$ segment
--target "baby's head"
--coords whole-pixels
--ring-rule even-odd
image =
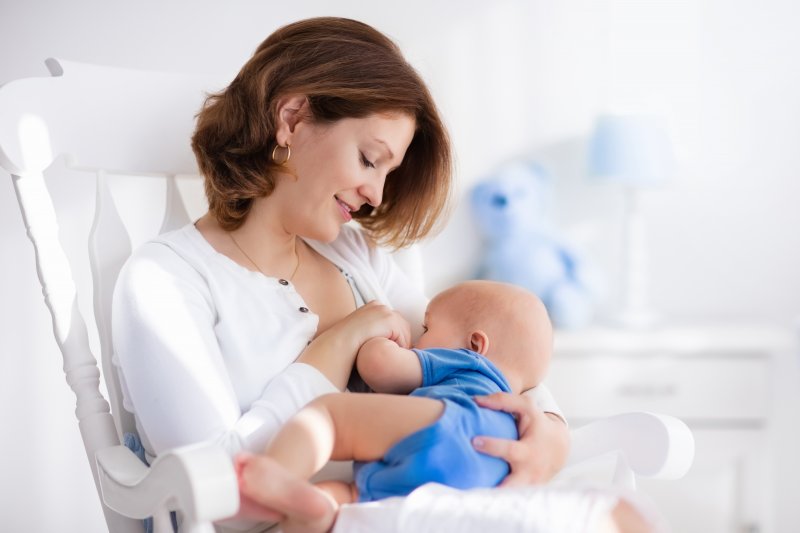
[[[518,393],[534,386],[542,381],[551,357],[553,337],[551,324],[545,307],[535,295],[521,287],[492,281],[468,281],[450,288],[436,295],[428,305],[425,318],[425,331],[416,344],[416,348],[467,348],[487,357],[502,371],[509,382],[513,392]]]

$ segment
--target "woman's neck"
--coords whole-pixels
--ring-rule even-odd
[[[197,222],[196,227],[216,250],[248,269],[261,272],[269,276],[288,279],[293,276],[302,260],[302,241],[285,229],[278,218],[269,216],[272,210],[265,209],[266,205],[263,198],[255,201],[243,224],[235,230],[229,231],[222,229],[211,213],[207,213]]]

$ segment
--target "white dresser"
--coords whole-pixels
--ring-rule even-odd
[[[794,339],[789,329],[743,325],[708,325],[704,326],[665,327],[637,330],[596,327],[578,331],[560,331],[556,333],[554,358],[547,382],[572,425],[577,426],[596,418],[622,412],[645,410],[678,416],[690,426],[696,439],[696,458],[690,473],[680,481],[641,480],[639,490],[653,497],[675,532],[687,533],[736,532],[775,532],[774,430],[780,425],[780,376],[776,375],[782,361],[796,357]]]

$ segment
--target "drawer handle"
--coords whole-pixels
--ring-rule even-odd
[[[621,396],[636,397],[665,397],[674,396],[676,393],[676,387],[672,384],[666,384],[662,385],[654,384],[622,384],[617,389],[617,394]]]

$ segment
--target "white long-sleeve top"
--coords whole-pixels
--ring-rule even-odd
[[[136,250],[121,271],[114,294],[112,314],[114,361],[118,366],[124,406],[135,415],[138,433],[150,458],[169,448],[204,441],[215,441],[232,455],[242,450],[260,451],[285,421],[313,398],[337,390],[323,374],[310,365],[294,362],[315,335],[319,321],[291,284],[250,271],[213,249],[192,223],[180,229],[160,236]],[[360,230],[344,225],[339,237],[330,244],[307,240],[307,244],[351,276],[365,301],[377,300],[395,309],[411,323],[418,334],[428,300],[417,285],[411,282],[384,250],[369,245]],[[546,389],[540,386],[533,390],[539,404],[546,411],[560,413]]]

